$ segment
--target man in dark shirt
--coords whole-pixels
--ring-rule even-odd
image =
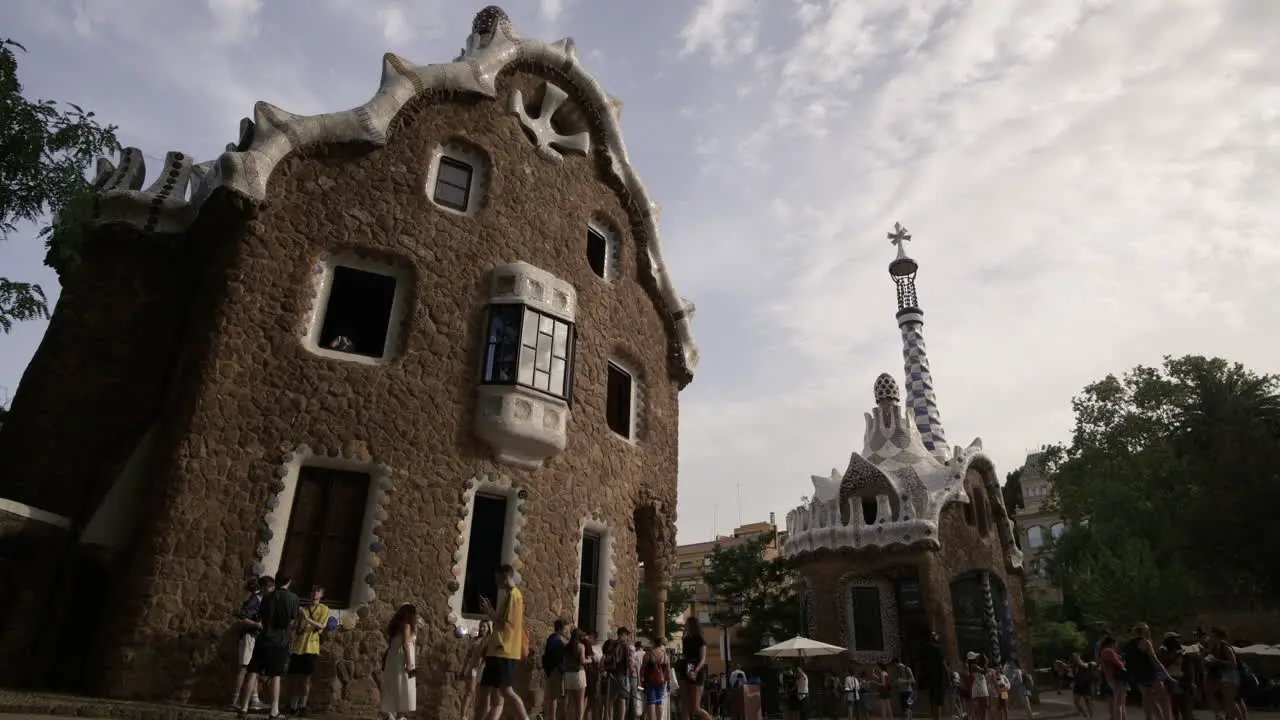
[[[232,707],[239,707],[240,694],[244,687],[258,634],[262,626],[259,618],[262,598],[274,589],[275,579],[269,576],[263,576],[248,583],[251,593],[242,606],[237,616],[236,626],[240,633],[238,652],[238,669],[232,701]],[[260,702],[255,692],[251,700],[251,709],[260,710],[266,708]]]
[[[289,658],[290,630],[300,611],[300,599],[290,590],[291,578],[280,572],[276,577],[276,589],[263,597],[259,611],[259,616],[262,628],[256,641],[252,657],[248,667],[249,676],[246,685],[246,691],[240,700],[238,716],[247,715],[249,698],[256,694],[259,676],[270,679],[270,718],[280,717],[279,706],[281,678],[287,670]]]
[[[544,717],[549,720],[554,720],[557,716],[557,706],[560,699],[564,697],[563,680],[563,664],[565,653],[565,621],[557,618],[554,622],[554,631],[547,637],[542,658],[542,665],[547,681],[544,697]]]
[[[922,648],[920,659],[920,685],[929,696],[930,709],[933,720],[941,720],[942,710],[945,698],[945,683],[948,673],[944,655],[940,642],[940,638],[936,632],[931,632],[927,641]]]

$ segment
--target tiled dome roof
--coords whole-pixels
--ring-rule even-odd
[[[887,400],[896,403],[900,402],[900,395],[898,383],[892,376],[887,373],[883,373],[875,379],[874,388],[874,397],[877,405]]]

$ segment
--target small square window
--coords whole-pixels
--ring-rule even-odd
[[[633,405],[633,378],[629,373],[613,363],[609,363],[608,368],[606,408],[606,417],[609,428],[618,435],[628,439],[633,439],[634,430]]]
[[[377,358],[385,355],[397,285],[396,277],[339,265],[334,267],[329,295],[325,306],[319,341],[319,348],[340,352]]]
[[[434,201],[443,206],[462,212],[467,212],[469,205],[469,199],[473,177],[473,169],[471,165],[443,154],[439,160],[439,164],[433,196]]]
[[[608,256],[609,254],[608,241],[602,233],[593,228],[589,227],[587,231],[587,259],[592,270],[600,279],[607,279]]]

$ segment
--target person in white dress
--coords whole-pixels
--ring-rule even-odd
[[[411,604],[404,604],[399,608],[389,624],[387,632],[389,646],[384,656],[381,689],[380,709],[382,716],[388,720],[395,720],[403,714],[416,712],[416,629],[418,618],[416,607]]]

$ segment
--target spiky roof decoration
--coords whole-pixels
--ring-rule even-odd
[[[146,173],[142,153],[138,148],[123,149],[118,169],[105,159],[98,160],[96,183],[100,193],[95,223],[130,225],[151,233],[181,233],[191,225],[204,202],[219,188],[225,188],[256,204],[265,202],[268,182],[277,165],[293,151],[311,146],[357,142],[385,147],[392,122],[405,105],[425,92],[472,93],[496,100],[498,75],[514,63],[530,63],[548,67],[573,85],[585,111],[596,119],[602,135],[600,148],[632,214],[641,270],[669,329],[671,370],[682,386],[690,382],[699,359],[690,321],[695,307],[679,295],[664,262],[657,223],[659,211],[629,161],[619,125],[621,103],[608,95],[596,79],[580,66],[571,37],[552,44],[518,35],[500,8],[490,7],[478,13],[466,50],[452,63],[415,66],[390,53],[384,55],[380,86],[370,101],[349,110],[312,116],[294,115],[265,102],[255,103],[253,120],[241,121],[241,140],[213,161],[193,165],[189,156],[175,152],[167,153],[164,172],[147,190],[140,190]]]

